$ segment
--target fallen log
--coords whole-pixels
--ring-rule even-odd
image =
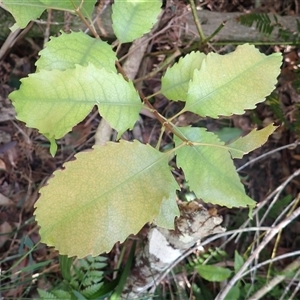
[[[239,21],[239,17],[243,14],[239,13],[226,13],[214,12],[206,10],[199,10],[198,14],[204,32],[206,36],[210,36],[221,24],[224,24],[224,28],[218,32],[216,36],[214,36],[213,41],[218,42],[228,43],[232,42],[236,43],[251,42],[259,42],[272,43],[281,41],[278,37],[278,29],[273,31],[270,35],[261,34],[255,25],[249,27],[242,25]],[[183,43],[193,40],[198,42],[199,38],[191,12],[188,11],[180,16],[176,16],[176,26],[180,26],[179,35],[179,40]],[[112,13],[111,6],[109,6],[99,15],[95,12],[93,16],[95,20],[95,26],[99,34],[103,39],[110,40],[114,40],[115,38],[112,27],[111,15]],[[10,14],[2,8],[0,8],[0,39],[4,40],[10,32],[9,28],[14,24],[14,20]],[[282,29],[286,29],[298,35],[298,43],[300,40],[297,30],[297,19],[299,22],[299,16],[276,16],[279,24],[282,26]],[[34,25],[28,33],[28,36],[35,37],[43,37],[46,29],[47,21],[47,16],[45,12],[39,20],[36,20]],[[58,33],[65,25],[64,13],[59,11],[54,11],[50,28],[50,36]],[[68,20],[68,27],[74,31],[86,30],[85,26],[77,16],[72,16]],[[269,14],[272,21],[273,19],[272,14]]]

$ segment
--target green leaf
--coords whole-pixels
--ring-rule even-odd
[[[187,94],[190,81],[193,77],[194,71],[196,69],[200,69],[203,59],[207,56],[203,53],[199,52],[192,52],[181,59],[175,64],[172,67],[168,68],[165,74],[162,78],[161,83],[161,93],[170,100],[179,101],[177,100],[186,101]]]
[[[243,132],[240,128],[232,127],[224,127],[219,130],[215,131],[213,131],[218,137],[220,140],[226,143],[227,143],[238,138],[242,133]]]
[[[195,267],[200,276],[206,280],[212,282],[219,282],[223,281],[227,279],[231,276],[232,271],[226,268],[209,265],[199,265]]]
[[[68,281],[70,281],[72,277],[71,272],[71,267],[73,262],[73,258],[68,257],[65,255],[59,255],[59,261],[61,273],[64,279]]]
[[[79,291],[73,290],[72,292],[75,296],[77,300],[89,300],[83,296]]]
[[[48,300],[52,299],[56,299],[54,300],[58,299],[55,295],[49,292],[42,290],[38,288],[37,290],[39,295],[41,298],[42,299],[48,299],[46,300],[50,299]]]
[[[80,0],[55,1],[51,0],[16,0],[2,0],[4,5],[10,12],[13,16],[16,21],[16,26],[13,27],[25,28],[30,21],[38,18],[42,14],[45,9],[56,9],[68,11],[75,14],[75,8],[81,7],[80,12],[86,17],[90,17],[94,8],[95,2],[94,0],[84,0],[83,2]]]
[[[245,194],[244,188],[239,178],[227,147],[220,141],[216,135],[203,128],[198,128],[182,127],[177,129],[186,139],[192,142],[191,146],[181,141],[178,137],[175,137],[176,154],[177,166],[182,168],[191,190],[193,190],[196,196],[206,202],[226,206],[230,208],[234,206],[237,207],[254,206],[255,202]]]
[[[235,272],[238,272],[243,265],[244,264],[244,260],[242,256],[236,251],[238,250],[235,250],[234,259],[234,268]]]
[[[45,48],[39,53],[41,57],[37,60],[36,65],[38,70],[44,69],[49,70],[57,69],[62,71],[71,68],[75,68],[76,63],[86,67],[90,63],[100,68],[102,67],[109,71],[116,72],[115,63],[117,59],[115,53],[107,43],[97,39],[93,38],[82,32],[72,32],[69,34],[62,32],[59,37],[51,37]]]
[[[13,16],[16,22],[16,26],[14,26],[14,29],[21,28],[25,28],[30,21],[38,18],[43,12],[46,8],[46,7],[41,1],[35,0],[25,0],[27,1],[22,0],[16,1],[18,0],[4,0],[2,1],[5,7]]]
[[[161,209],[159,214],[154,221],[154,222],[157,226],[165,228],[170,230],[174,230],[175,222],[174,224],[175,218],[180,216],[180,212],[176,201],[176,194],[175,189],[168,198],[164,198],[162,202]]]
[[[53,292],[51,293],[57,297],[57,299],[62,299],[66,300],[70,299],[70,300],[72,299],[72,295],[67,291],[61,290],[54,290],[50,291]]]
[[[282,60],[281,54],[277,53],[267,56],[261,53],[253,46],[247,44],[237,47],[235,51],[227,55],[221,55],[213,53],[208,54],[202,63],[200,70],[195,69],[193,79],[190,83],[186,103],[184,111],[190,111],[202,116],[209,116],[215,118],[219,116],[229,116],[233,114],[243,114],[245,109],[253,109],[257,103],[264,101],[265,97],[271,93],[274,88],[277,81],[276,79],[280,72],[280,67]]]
[[[17,118],[22,121],[27,123],[27,126],[36,128],[50,140],[51,145],[55,145],[55,139],[59,139],[72,129],[72,127],[84,119],[96,103],[101,114],[109,123],[112,127],[118,131],[118,139],[125,130],[133,127],[139,116],[139,112],[142,106],[139,96],[131,82],[126,82],[120,74],[109,72],[104,69],[99,69],[90,64],[84,67],[76,64],[76,68],[63,71],[57,70],[47,71],[42,69],[41,71],[21,80],[22,84],[19,90],[11,93],[9,97],[12,100],[17,112]]]
[[[238,286],[240,285],[239,282],[237,284],[233,286],[225,297],[224,300],[237,300],[241,299],[240,296],[241,292],[241,288]]]
[[[228,143],[228,148],[233,158],[242,158],[244,154],[246,154],[261,146],[266,142],[268,138],[278,127],[279,126],[274,126],[273,124],[269,124],[268,126],[260,130],[254,129],[248,134],[246,136],[238,138],[237,140],[229,144]]]
[[[112,17],[112,26],[115,34],[121,43],[131,42],[136,39],[142,36],[143,34],[148,33],[157,21],[158,16],[161,10],[161,6],[162,4],[160,0],[115,0],[111,10],[113,10]]]
[[[79,0],[67,0],[63,1],[53,0],[38,0],[43,3],[49,8],[57,10],[61,10],[68,11],[75,14],[75,10],[79,9],[80,13],[83,14],[84,17],[89,18],[90,18],[94,9],[95,4],[95,0],[83,0],[85,1]]]
[[[103,252],[108,252],[117,241],[124,241],[128,235],[137,233],[145,223],[151,222],[156,218],[160,211],[163,199],[168,197],[178,186],[170,171],[168,164],[169,156],[137,141],[129,142],[121,140],[120,144],[108,142],[105,146],[95,146],[92,151],[76,154],[76,161],[66,162],[64,170],[56,171],[53,178],[49,179],[49,184],[41,189],[41,195],[35,206],[36,220],[41,228],[40,233],[42,241],[50,246],[54,246],[63,255],[83,257],[90,254],[95,256]]]

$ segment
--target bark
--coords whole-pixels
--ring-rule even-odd
[[[223,42],[256,42],[260,41],[265,42],[279,42],[278,35],[276,30],[269,36],[262,34],[253,26],[249,28],[240,24],[237,19],[242,13],[226,13],[212,12],[207,10],[198,11],[198,15],[202,24],[203,30],[206,36],[210,36],[219,26],[222,22],[226,21],[224,28],[214,37],[214,41]],[[193,40],[196,41],[200,39],[196,29],[191,13],[189,12],[176,17],[177,28],[180,27],[178,39],[183,43]],[[112,28],[111,15],[111,8],[109,5],[95,23],[96,29],[101,37],[108,40],[114,40],[115,38]],[[13,26],[14,21],[10,14],[0,7],[0,39],[5,39],[9,33],[9,27]],[[299,21],[299,16],[286,16],[282,17],[278,16],[278,22],[285,28],[293,32],[297,32],[297,18]],[[45,13],[41,18],[40,21],[35,24],[28,34],[30,37],[43,37],[45,30],[47,17]],[[56,34],[63,28],[64,22],[64,16],[63,12],[54,11],[53,14],[53,23],[51,26],[51,35]],[[75,31],[81,30],[85,30],[86,28],[80,19],[76,16],[72,16],[70,23],[70,28]]]
[[[160,275],[187,250],[207,236],[225,231],[220,225],[222,222],[222,218],[216,214],[216,210],[208,211],[196,201],[186,203],[179,204],[180,212],[180,217],[175,222],[175,230],[169,230],[158,227],[152,227],[148,233],[148,240],[144,248],[136,255],[135,264],[128,278],[122,294],[122,299],[140,299],[140,297],[147,295],[147,290],[154,285],[160,283],[156,281]],[[146,299],[153,299],[149,294]]]

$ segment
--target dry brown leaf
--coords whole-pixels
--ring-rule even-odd
[[[9,238],[12,231],[12,228],[10,224],[6,221],[4,222],[0,225],[0,246],[1,248],[4,244]]]
[[[6,206],[13,205],[14,203],[12,200],[2,194],[0,194],[0,205]]]

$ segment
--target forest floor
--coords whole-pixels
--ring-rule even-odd
[[[44,37],[30,38],[25,36],[18,40],[10,50],[0,60],[0,262],[1,266],[0,273],[5,274],[0,281],[0,299],[21,299],[37,297],[36,287],[46,290],[54,286],[61,277],[57,252],[40,243],[39,231],[33,215],[35,203],[39,196],[39,189],[44,185],[54,171],[73,158],[77,152],[91,148],[94,143],[94,135],[101,118],[95,108],[84,121],[74,127],[72,131],[59,141],[59,151],[55,157],[50,156],[48,141],[34,129],[28,128],[21,122],[16,119],[14,109],[7,95],[20,85],[19,79],[26,76],[35,69],[34,63],[38,58],[38,53],[43,47]],[[273,122],[280,126],[264,146],[248,155],[243,161],[237,162],[237,168],[248,162],[253,161],[239,173],[249,195],[259,203],[264,202],[271,193],[279,198],[274,202],[263,223],[256,219],[256,225],[265,226],[272,225],[286,206],[293,202],[295,207],[299,207],[300,191],[299,171],[300,167],[300,145],[299,141],[300,129],[300,73],[298,68],[300,60],[300,46],[284,45],[261,45],[260,50],[268,54],[277,51],[283,52],[284,62],[276,89],[266,102],[258,105],[256,109],[243,115],[219,120],[200,120],[211,130],[219,130],[225,127],[238,128],[243,135],[256,127],[261,128]],[[203,9],[221,12],[269,12],[281,15],[300,15],[300,8],[297,0],[280,1],[276,0],[257,1],[251,0],[229,1],[208,0],[199,2]],[[300,250],[300,220],[296,220],[282,232],[278,239],[267,245],[264,256],[270,258],[275,248],[275,256]],[[231,229],[238,229],[247,217],[247,211],[234,210],[219,208],[219,213],[224,217],[224,226]],[[160,135],[154,119],[143,116],[142,127],[139,132],[142,140],[151,143],[153,137]],[[232,243],[223,248],[227,255],[226,261],[232,261],[234,254],[233,249],[238,249],[240,253],[245,250],[242,239],[234,247]],[[144,86],[148,94],[154,93],[158,86],[161,72],[153,78],[147,80]],[[176,105],[169,107],[166,100],[157,98],[154,104],[155,109],[166,112],[179,109]],[[110,267],[115,269],[121,245],[117,245],[115,249],[108,255]],[[279,271],[292,261],[287,258],[277,261],[274,268]],[[150,52],[162,48],[163,36],[157,41],[153,40]],[[192,272],[183,268],[182,274],[188,278],[184,288],[188,290]],[[153,70],[158,62],[156,58],[148,60],[147,71]],[[168,290],[172,277],[167,282],[166,278],[162,284]],[[227,48],[214,47],[215,50],[225,53]],[[261,271],[261,276],[267,276],[267,267]],[[216,286],[208,285],[213,295]],[[263,299],[277,299],[275,295]],[[127,139],[131,139],[132,133],[127,133]],[[213,247],[219,247],[221,242],[217,242]],[[252,160],[261,156],[259,161]],[[284,291],[282,286],[278,293]],[[5,42],[0,40],[0,46]]]

